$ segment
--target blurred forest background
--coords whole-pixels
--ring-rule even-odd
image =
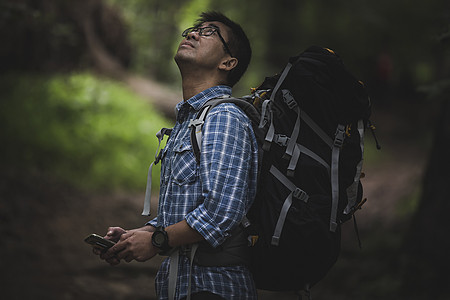
[[[374,139],[367,135],[363,185],[368,202],[357,215],[363,245],[360,251],[351,224],[344,224],[342,257],[325,279],[313,288],[314,299],[450,299],[450,258],[449,224],[450,200],[448,194],[450,159],[448,153],[450,142],[450,2],[446,0],[350,0],[346,1],[306,0],[230,0],[226,1],[206,0],[0,0],[0,232],[0,282],[2,299],[155,299],[153,279],[161,258],[145,263],[121,264],[113,269],[97,259],[82,239],[93,231],[103,235],[109,225],[131,228],[142,225],[147,219],[140,216],[147,171],[157,147],[155,135],[159,128],[173,125],[173,106],[181,99],[180,78],[172,57],[181,39],[181,32],[193,23],[201,11],[220,10],[242,25],[251,40],[254,54],[248,72],[234,90],[234,96],[246,95],[264,79],[281,70],[289,56],[296,55],[311,45],[327,46],[340,54],[349,69],[367,85],[373,104],[373,117],[382,150],[376,151]],[[261,292],[260,299],[293,299],[293,295]]]

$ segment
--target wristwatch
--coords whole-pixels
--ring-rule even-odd
[[[170,251],[171,247],[169,246],[168,235],[164,228],[165,227],[160,226],[156,228],[157,229],[153,232],[152,239],[152,245],[162,250],[159,254],[163,255]]]

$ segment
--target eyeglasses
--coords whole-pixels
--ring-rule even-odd
[[[201,36],[210,36],[217,32],[218,36],[223,44],[227,53],[232,57],[233,57],[229,48],[227,44],[220,33],[220,29],[216,26],[210,25],[203,27],[190,27],[183,31],[182,35],[183,37],[187,37],[190,33],[195,32],[196,32]]]

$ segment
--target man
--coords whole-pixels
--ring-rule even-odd
[[[256,193],[258,149],[250,120],[236,105],[228,103],[222,104],[209,111],[204,125],[199,164],[195,159],[190,139],[191,129],[188,125],[206,101],[220,97],[228,97],[231,93],[231,87],[239,80],[246,70],[251,56],[250,44],[241,27],[220,13],[202,13],[196,25],[185,30],[175,58],[182,77],[183,101],[177,105],[177,120],[162,155],[161,185],[157,217],[141,228],[127,231],[119,227],[109,227],[106,238],[119,242],[100,256],[112,265],[118,264],[122,259],[128,262],[132,260],[145,261],[159,254],[172,254],[161,265],[156,278],[156,288],[159,299],[183,299],[192,295],[192,299],[256,299],[256,290],[250,273],[245,264],[245,257],[241,260],[223,261],[224,254],[230,243],[236,243],[240,224],[251,204]],[[191,267],[192,255],[195,251],[194,245],[200,245]],[[176,273],[176,285],[172,279]],[[207,256],[217,252],[218,256]],[[242,239],[238,243],[242,249]]]

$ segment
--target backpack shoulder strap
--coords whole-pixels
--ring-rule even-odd
[[[202,138],[202,128],[207,114],[211,108],[211,106],[209,105],[204,105],[197,114],[195,118],[189,121],[189,125],[188,125],[191,129],[190,139],[193,150],[196,159],[197,165],[200,161],[200,150]]]
[[[194,119],[190,120],[189,125],[191,129],[191,143],[193,150],[197,163],[200,163],[200,152],[202,140],[202,128],[206,119],[208,113],[215,107],[220,104],[225,103],[232,103],[238,106],[249,118],[253,124],[259,124],[260,120],[260,115],[256,108],[248,101],[244,99],[238,98],[229,97],[227,98],[218,98],[212,99],[206,102],[199,111]]]

